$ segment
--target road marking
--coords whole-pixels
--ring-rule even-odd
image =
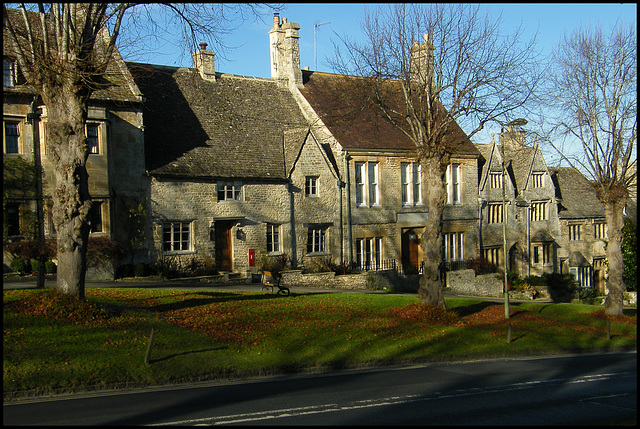
[[[602,374],[582,376],[574,378],[543,380],[508,384],[482,388],[471,388],[464,390],[458,390],[449,394],[444,394],[437,392],[427,395],[415,395],[395,396],[384,398],[354,401],[343,405],[334,403],[247,413],[184,420],[155,424],[153,426],[178,425],[211,425],[253,422],[263,420],[302,416],[314,414],[335,412],[418,402],[461,397],[482,394],[515,391],[555,384],[569,384],[584,383],[608,380],[616,376],[628,376],[628,372]]]

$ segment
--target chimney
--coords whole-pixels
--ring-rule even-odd
[[[424,36],[424,43],[420,44],[416,41],[410,49],[410,63],[409,70],[411,80],[425,87],[428,83],[431,87],[432,93],[435,92],[434,53],[435,46],[431,43],[429,34],[425,33]]]
[[[203,42],[199,44],[200,46],[200,50],[192,54],[194,66],[199,72],[203,79],[211,81],[215,81],[216,79],[215,75],[214,52],[206,50],[208,44]]]
[[[278,14],[274,12],[274,25],[269,31],[271,67],[271,77],[284,86],[288,84],[298,86],[302,86],[302,74],[300,66],[299,40],[299,24],[290,22],[284,17],[280,23],[280,18]]]

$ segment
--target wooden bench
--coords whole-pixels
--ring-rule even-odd
[[[273,294],[274,287],[277,287],[278,289],[277,293],[280,294],[290,295],[290,291],[288,287],[280,286],[281,276],[274,276],[272,272],[268,271],[262,271],[262,278],[261,280],[262,286],[261,290],[270,290]]]

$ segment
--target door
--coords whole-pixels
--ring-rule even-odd
[[[402,232],[402,261],[404,273],[418,272],[418,268],[420,264],[419,257],[419,239],[413,229]]]
[[[215,245],[216,265],[222,271],[232,271],[233,264],[232,257],[232,253],[231,232],[233,225],[233,221],[215,221]]]

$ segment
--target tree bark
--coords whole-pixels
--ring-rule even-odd
[[[446,192],[443,181],[444,172],[440,155],[422,158],[421,162],[429,211],[425,228],[421,238],[421,244],[423,251],[423,273],[419,282],[418,296],[423,304],[432,304],[446,309],[442,292],[444,287],[444,272],[442,268],[442,219],[446,196]]]
[[[624,267],[622,250],[622,246],[624,219],[623,211],[625,204],[625,198],[610,198],[605,199],[605,216],[607,221],[608,231],[608,240],[606,249],[606,253],[608,264],[608,271],[607,286],[609,291],[605,300],[605,314],[612,315],[623,315],[623,293],[625,290],[625,286],[623,282],[623,271]]]
[[[87,114],[85,95],[73,89],[78,87],[64,85],[64,87],[56,86],[44,92],[43,100],[47,108],[48,121],[47,126],[48,136],[47,143],[55,165],[56,190],[53,199],[53,219],[57,235],[58,263],[56,288],[65,294],[84,299],[86,264],[86,252],[89,234],[88,218],[91,205],[88,187],[88,174],[86,168],[86,163],[88,156],[84,126]]]

